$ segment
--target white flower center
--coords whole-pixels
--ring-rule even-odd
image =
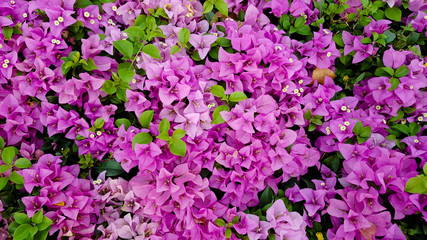
[[[90,17],[90,13],[88,12],[84,12],[84,16],[86,17]]]
[[[60,22],[56,20],[55,19],[54,24],[55,26],[59,26]]]
[[[60,22],[63,22],[64,20],[64,18],[60,16],[60,18],[59,16],[57,20]]]

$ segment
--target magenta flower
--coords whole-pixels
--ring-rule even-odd
[[[62,30],[76,22],[76,20],[72,17],[70,16],[74,13],[73,11],[65,10],[62,8],[56,5],[51,5],[53,7],[46,8],[45,10],[46,14],[49,18],[50,28],[54,36],[59,37],[61,34]],[[50,4],[49,4],[45,6],[49,6]]]
[[[390,49],[389,49],[384,52],[383,58],[383,62],[386,67],[390,67],[396,69],[398,68],[405,63],[406,57],[406,53],[399,51],[394,50],[392,46],[390,46]]]
[[[215,42],[217,38],[216,36],[210,34],[204,35],[195,34],[191,34],[190,37],[189,41],[192,46],[197,50],[201,59],[204,59],[207,55],[210,50],[210,48],[211,44]]]

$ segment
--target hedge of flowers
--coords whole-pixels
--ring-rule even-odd
[[[128,0],[3,0],[0,4],[0,201],[0,239],[270,239],[424,239],[427,235],[427,60],[427,2],[423,0],[318,0],[248,0]]]

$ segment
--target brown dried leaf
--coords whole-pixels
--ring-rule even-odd
[[[376,231],[376,227],[375,225],[371,223],[371,227],[364,229],[359,229],[359,230],[364,237],[368,240],[372,240],[372,235],[375,235]]]
[[[328,69],[322,69],[316,68],[313,70],[312,77],[313,81],[312,84],[316,79],[319,84],[324,84],[325,76],[328,76],[333,79],[337,76],[335,74],[332,70]]]

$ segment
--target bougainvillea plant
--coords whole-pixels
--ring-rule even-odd
[[[427,234],[427,2],[423,0],[295,0],[65,0],[2,0],[0,7],[0,239],[250,239],[369,239],[425,239]]]

